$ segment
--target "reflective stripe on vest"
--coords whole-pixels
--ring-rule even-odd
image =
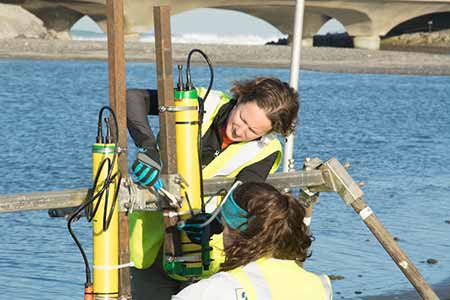
[[[270,259],[263,259],[250,263],[245,266],[226,272],[239,281],[247,296],[247,300],[284,300],[297,299],[320,300],[332,300],[332,293],[330,281],[326,275],[318,276],[310,272],[304,270],[293,261]]]
[[[211,90],[204,104],[204,112],[202,120],[202,137],[205,134],[212,124],[215,117],[222,106],[232,100],[232,97],[220,91]],[[197,88],[197,90],[199,97],[204,97],[207,90],[204,88]]]
[[[281,158],[281,153],[282,149],[281,144],[275,135],[269,133],[269,135],[262,137],[261,140],[231,144],[203,169],[203,174],[204,178],[210,178],[218,176],[234,177],[237,176],[240,171],[246,167],[262,160],[272,154],[276,152],[277,156],[276,160],[269,173],[274,173],[280,164]]]
[[[332,299],[332,289],[330,280],[328,276],[323,274],[318,277],[322,280],[321,281],[323,286],[325,290],[326,295],[326,299]]]

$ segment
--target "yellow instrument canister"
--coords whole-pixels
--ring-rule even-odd
[[[118,170],[117,158],[112,166],[115,144],[94,144],[92,156],[93,164],[93,180],[97,176],[97,172],[99,172],[96,186],[95,187],[94,195],[100,192],[101,196],[96,199],[93,203],[94,208],[99,205],[97,210],[92,220],[93,232],[93,278],[95,299],[118,299],[119,286],[118,265],[119,260],[118,249],[118,236],[119,232],[118,227],[118,202],[113,206],[116,190],[118,187],[119,176],[115,176],[113,181],[109,184],[105,181],[112,177],[111,174],[116,174]],[[109,221],[109,225],[105,229],[105,222]],[[106,188],[102,193],[101,190],[106,186]],[[112,215],[110,221],[108,220],[111,213]],[[100,172],[97,168],[101,168]],[[103,160],[110,160],[105,162]]]

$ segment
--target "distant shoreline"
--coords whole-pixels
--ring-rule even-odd
[[[414,75],[450,75],[450,54],[437,54],[413,52],[387,51],[378,51],[343,48],[302,48],[301,68],[305,70],[330,72],[357,73],[405,74]],[[237,67],[282,68],[290,68],[291,48],[287,46],[269,45],[257,45],[189,44],[173,44],[172,54],[174,63],[184,62],[189,51],[194,48],[199,48],[208,54],[214,65]],[[78,60],[107,60],[107,44],[103,41],[69,40],[21,39],[2,39],[0,45],[0,59]],[[142,42],[127,42],[125,46],[126,61],[134,61],[155,62],[154,43]],[[198,57],[193,60],[201,61]]]

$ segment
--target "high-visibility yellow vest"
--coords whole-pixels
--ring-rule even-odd
[[[227,272],[240,282],[242,289],[239,294],[241,299],[250,300],[295,300],[299,299],[318,300],[332,300],[332,290],[330,281],[327,275],[322,275],[319,276],[303,269],[293,261],[289,260],[283,260],[268,258],[263,258]]]
[[[235,143],[230,145],[215,158],[206,166],[202,169],[203,178],[208,179],[219,176],[223,176],[232,178],[239,174],[242,169],[263,159],[276,152],[278,155],[276,160],[269,173],[274,173],[280,164],[282,148],[280,143],[275,134],[269,134],[259,139],[247,142]],[[202,136],[207,132],[221,107],[229,102],[232,98],[228,95],[219,91],[211,91],[204,105],[205,115],[204,113],[202,128]],[[198,88],[198,93],[201,98],[207,91],[203,88]]]
[[[202,169],[203,179],[209,179],[217,176],[234,177],[244,168],[264,159],[274,153],[278,153],[277,158],[269,173],[274,173],[280,164],[282,148],[281,144],[275,135],[270,134],[254,141],[235,143],[230,145],[216,157],[206,166]],[[144,212],[133,212],[129,214],[129,237],[130,259],[138,269],[144,269],[150,267],[153,263],[163,242],[164,232],[164,226],[162,212]],[[203,136],[212,124],[215,117],[222,106],[229,102],[232,98],[223,92],[211,91],[205,103],[205,113],[203,118],[202,131]],[[207,274],[212,274],[218,271],[219,266],[223,259],[218,259],[224,256],[217,251],[211,254],[214,258],[210,270]],[[214,249],[223,248],[221,235],[213,238],[212,245]],[[199,87],[198,92],[200,97],[204,96],[206,90]]]

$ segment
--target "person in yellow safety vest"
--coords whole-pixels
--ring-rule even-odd
[[[297,92],[286,83],[271,77],[259,77],[251,80],[235,82],[231,90],[231,95],[217,91],[211,91],[204,104],[205,110],[202,125],[202,171],[204,180],[218,176],[233,177],[243,182],[264,182],[269,173],[275,172],[281,160],[281,145],[276,135],[277,133],[286,136],[294,130],[299,107]],[[180,289],[180,282],[170,279],[164,272],[162,266],[162,244],[164,232],[162,212],[134,212],[129,215],[130,233],[130,256],[136,267],[131,270],[133,278],[132,282],[133,300],[140,300],[151,294],[155,299],[168,299]],[[140,149],[131,170],[140,185],[147,187],[157,184],[161,165],[156,141],[148,122],[147,115],[158,115],[157,90],[146,90],[132,89],[127,91],[127,123],[129,131],[136,145]],[[198,88],[200,98],[205,95],[206,90]]]
[[[226,259],[222,266],[222,271],[187,287],[171,298],[174,300],[295,300],[299,299],[316,300],[332,300],[332,292],[330,280],[326,275],[317,275],[302,268],[299,264],[309,257],[308,250],[312,242],[312,238],[308,233],[308,229],[303,220],[306,212],[299,201],[287,193],[281,193],[272,186],[266,183],[250,183],[242,184],[229,194],[221,208],[222,222],[224,226],[223,238],[224,242]]]

